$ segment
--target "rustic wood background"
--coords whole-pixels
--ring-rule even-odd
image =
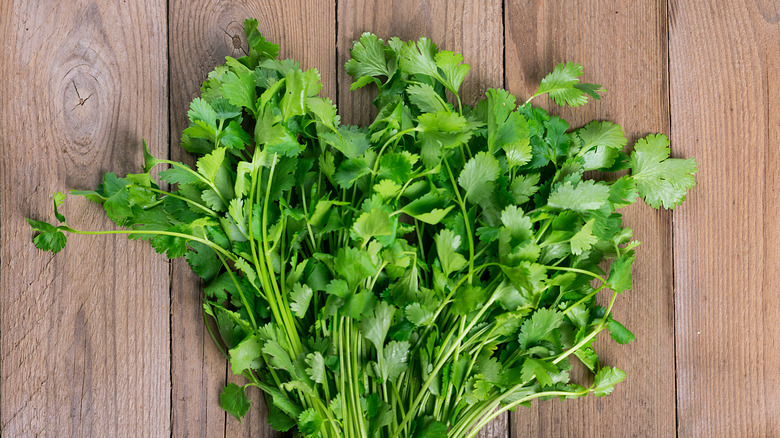
[[[51,219],[51,192],[96,187],[104,171],[131,172],[140,169],[142,137],[148,141],[155,155],[188,160],[178,144],[188,105],[208,72],[228,55],[240,56],[245,45],[241,22],[250,15],[259,19],[262,33],[281,45],[282,53],[322,72],[325,94],[336,101],[347,123],[364,123],[371,118],[368,94],[348,91],[350,80],[342,68],[352,41],[365,31],[408,39],[428,35],[445,48],[462,52],[472,68],[465,99],[472,102],[488,87],[504,87],[525,98],[560,60],[582,62],[586,81],[602,83],[609,91],[603,100],[575,110],[553,110],[578,125],[595,118],[620,122],[631,140],[655,131],[671,134],[674,155],[699,159],[698,184],[684,205],[671,213],[637,205],[627,211],[627,221],[644,243],[635,264],[635,289],[621,298],[614,311],[638,337],[634,343],[620,348],[603,336],[599,348],[606,363],[624,368],[630,377],[609,397],[537,404],[494,422],[484,437],[671,437],[780,437],[780,173],[780,3],[776,0],[504,0],[451,1],[263,0],[227,1],[207,0],[4,0],[0,6],[0,155],[0,431],[3,436],[131,436],[272,437],[262,409],[253,409],[241,425],[218,407],[218,395],[230,372],[205,332],[199,308],[199,283],[182,261],[169,263],[143,242],[131,242],[122,237],[71,237],[67,250],[55,257],[34,249],[24,217]],[[110,227],[99,207],[71,198],[65,210],[71,224],[93,229]]]

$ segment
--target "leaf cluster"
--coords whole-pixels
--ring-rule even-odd
[[[144,148],[144,173],[119,177],[109,172],[97,190],[76,193],[104,206],[107,215],[133,238],[142,238],[170,258],[184,257],[204,284],[204,314],[216,324],[215,340],[226,347],[233,373],[246,377],[246,385],[229,384],[219,399],[223,408],[240,420],[250,408],[245,386],[262,388],[269,404],[269,423],[278,430],[323,437],[471,437],[494,416],[537,399],[607,395],[626,373],[600,365],[593,343],[597,334],[606,329],[621,345],[635,338],[611,313],[617,295],[632,288],[631,268],[637,244],[630,229],[623,226],[619,210],[642,198],[652,207],[677,207],[695,182],[696,161],[669,158],[669,141],[662,133],[638,140],[629,154],[621,126],[598,120],[573,130],[566,121],[496,88],[473,106],[463,105],[458,92],[469,69],[459,54],[439,49],[428,38],[407,42],[364,34],[354,45],[346,69],[354,79],[353,88],[375,86],[377,117],[368,127],[343,126],[333,102],[320,96],[320,73],[290,60],[277,60],[278,47],[265,41],[252,19],[245,25],[250,48],[246,57],[228,60],[211,73],[188,111],[189,123],[182,136],[182,146],[197,157],[196,167],[154,157]],[[558,64],[532,97],[548,94],[556,104],[578,106],[599,97],[600,85],[580,83],[582,68],[576,63]],[[88,234],[69,227],[58,210],[64,195],[54,197],[59,226],[31,220],[37,247],[58,252],[65,244],[65,232]],[[584,387],[569,378],[573,359],[594,372],[594,383]],[[156,166],[166,167],[159,175],[171,188],[163,191],[148,172]],[[608,181],[590,179],[591,170],[617,174]],[[612,290],[606,308],[596,303],[601,290]]]

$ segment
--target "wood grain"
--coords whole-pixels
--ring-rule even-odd
[[[478,99],[483,98],[487,87],[503,87],[503,39],[502,2],[495,0],[467,1],[463,0],[443,2],[418,0],[368,1],[344,0],[338,2],[338,28],[339,108],[344,123],[365,125],[373,121],[376,111],[371,102],[375,93],[367,89],[349,90],[352,80],[343,67],[350,57],[349,52],[353,41],[358,39],[363,32],[371,32],[386,40],[394,36],[407,40],[415,40],[421,37],[428,37],[444,50],[451,50],[464,55],[464,62],[470,64],[471,70],[462,87],[463,103],[473,105]]]
[[[343,67],[350,57],[349,52],[353,41],[358,39],[363,32],[371,32],[386,40],[394,36],[407,40],[415,40],[424,36],[429,38],[443,50],[451,50],[464,55],[464,62],[470,64],[471,70],[462,87],[461,96],[464,104],[472,105],[482,97],[488,87],[503,87],[503,34],[502,3],[496,0],[435,2],[431,1],[370,1],[340,0],[338,4],[338,50],[339,84],[338,107],[343,123],[366,125],[371,123],[377,112],[371,102],[376,91],[367,89],[349,91],[352,80]],[[508,436],[508,417],[503,414],[482,430],[478,436],[484,438],[502,438]]]
[[[260,31],[270,41],[280,45],[280,57],[298,60],[304,69],[317,68],[321,73],[323,81],[323,95],[335,99],[336,79],[335,70],[335,5],[333,0],[249,2],[201,1],[174,1],[170,2],[169,17],[170,31],[171,101],[171,159],[193,163],[192,159],[179,145],[181,132],[187,125],[187,111],[190,101],[199,94],[200,85],[214,67],[224,63],[225,56],[239,57],[244,55],[247,45],[244,34],[243,21],[250,17],[258,18]],[[183,260],[173,263],[172,306],[172,332],[173,436],[226,437],[248,436],[269,437],[277,435],[266,423],[266,408],[260,391],[249,391],[254,406],[240,424],[219,408],[219,394],[227,381],[236,382],[243,380],[232,376],[223,356],[213,344],[203,324],[200,282]]]
[[[556,1],[544,2],[508,0],[506,6],[506,84],[509,90],[524,100],[534,92],[540,81],[560,61],[575,61],[584,65],[584,81],[602,84],[608,91],[602,100],[576,109],[553,108],[546,97],[535,102],[562,116],[576,128],[593,119],[611,120],[623,126],[630,144],[639,137],[655,132],[669,133],[667,70],[667,19],[665,2],[599,1]],[[674,324],[671,232],[671,214],[653,210],[640,203],[622,211],[625,224],[634,229],[637,239],[645,243],[639,248],[634,268],[634,288],[619,298],[614,308],[614,316],[636,334],[638,340],[626,346],[615,345],[604,332],[595,343],[602,365],[617,366],[627,372],[628,377],[610,397],[536,403],[529,409],[521,408],[514,416],[514,436],[574,436],[578,437],[671,436],[675,435]]]
[[[605,333],[597,343],[604,364],[624,368],[630,376],[610,397],[538,404],[495,422],[482,432],[482,437],[564,436],[587,437],[658,436],[780,436],[780,294],[780,171],[780,6],[773,0],[531,1],[381,1],[139,0],[12,0],[0,2],[0,110],[0,422],[1,436],[127,436],[272,437],[259,392],[250,394],[256,404],[241,424],[223,413],[217,399],[230,371],[205,331],[200,310],[200,283],[183,260],[169,264],[146,244],[115,237],[69,236],[68,248],[56,256],[34,249],[25,217],[52,221],[51,192],[94,188],[106,170],[121,174],[140,171],[140,139],[145,138],[156,156],[192,162],[178,145],[188,106],[210,69],[245,50],[242,21],[251,15],[259,19],[261,32],[282,47],[280,52],[322,72],[325,96],[337,99],[344,122],[365,124],[374,117],[370,91],[349,91],[351,79],[343,70],[351,43],[364,31],[407,39],[428,36],[445,49],[462,52],[472,69],[464,88],[464,103],[473,103],[488,87],[505,86],[522,99],[558,61],[582,62],[586,81],[602,83],[609,91],[603,100],[578,109],[552,109],[577,126],[595,118],[622,123],[631,141],[650,132],[671,132],[673,155],[699,159],[698,185],[674,214],[637,206],[625,210],[626,220],[642,242],[634,270],[634,289],[620,298],[615,315],[638,336],[630,346],[616,346]],[[71,226],[83,229],[114,229],[99,207],[74,197],[63,208]],[[551,108],[544,97],[535,103]]]
[[[672,134],[677,154],[697,157],[699,164],[698,185],[674,217],[677,328],[678,416],[679,436],[780,436],[780,327],[780,296],[778,290],[780,249],[780,181],[778,177],[780,125],[780,27],[780,10],[776,2],[766,1],[672,2],[670,10],[670,42]]]
[[[56,256],[35,249],[31,244],[32,232],[23,221],[25,216],[52,221],[51,192],[95,188],[105,171],[129,172],[141,170],[141,137],[146,138],[156,153],[165,155],[168,141],[166,30],[163,1],[144,1],[62,2],[52,1],[2,2],[1,86],[6,92],[0,118],[4,127],[0,137],[1,213],[0,247],[2,303],[0,321],[2,356],[0,360],[0,433],[4,436],[118,436],[132,431],[141,436],[166,436],[170,434],[169,325],[168,266],[164,258],[153,251],[146,242],[132,242],[123,237],[69,236],[69,247]],[[92,230],[113,228],[100,207],[77,198],[67,200],[64,212],[71,227]]]

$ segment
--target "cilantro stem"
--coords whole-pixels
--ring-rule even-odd
[[[254,316],[255,310],[254,306],[250,307],[242,288],[241,288],[232,271],[227,264],[224,259],[219,253],[217,256],[220,260],[226,269],[231,279],[236,287],[243,305],[244,305],[249,316],[253,327],[256,333],[258,327]]]
[[[237,257],[228,252],[221,247],[207,240],[192,235],[174,232],[159,230],[127,230],[87,231],[74,229],[70,227],[63,226],[59,229],[75,234],[86,235],[99,235],[122,234],[132,235],[136,234],[147,235],[164,235],[181,238],[198,242],[208,246],[215,251],[220,253],[231,260],[236,261]]]
[[[573,304],[569,306],[562,312],[564,315],[580,304],[586,301],[587,301],[594,296],[600,291],[607,286],[605,285],[607,284],[602,284],[601,286],[585,296]]]
[[[469,270],[468,279],[470,285],[472,283],[474,270],[474,244],[469,217],[468,211],[462,198],[456,181],[446,157],[443,159],[452,185],[457,198],[457,201],[462,210],[464,223],[467,234],[467,237],[469,245]]]
[[[580,269],[576,268],[564,267],[559,267],[546,265],[542,265],[547,269],[563,271],[578,273],[590,276],[597,279],[605,284],[608,282],[600,276],[590,271]]]
[[[576,397],[584,395],[590,392],[590,388],[587,388],[581,391],[550,391],[537,393],[529,395],[506,405],[483,418],[484,419],[471,428],[471,432],[465,438],[472,438],[478,434],[481,429],[491,421],[503,413],[531,400],[542,397],[553,396]]]
[[[603,317],[601,322],[589,335],[552,361],[553,365],[558,363],[573,353],[581,347],[586,344],[599,333],[606,328],[606,321],[610,314],[616,298],[618,294],[617,292],[614,292],[604,316]]]
[[[438,360],[436,365],[429,375],[410,407],[399,426],[390,438],[397,438],[402,429],[409,423],[423,399],[424,395],[428,393],[428,389],[439,372],[443,367],[458,345],[473,327],[481,318],[484,313],[492,306],[496,299],[494,293],[478,312],[469,325],[455,341],[443,356]],[[447,345],[446,342],[441,345]]]
[[[213,217],[219,217],[219,215],[211,209],[193,200],[177,195],[173,193],[160,190],[152,188],[148,188],[146,189],[156,193],[164,194],[163,195],[182,200],[195,206],[203,210]]]
[[[399,132],[395,134],[386,141],[381,148],[375,159],[375,162],[371,172],[372,176],[370,182],[370,187],[373,187],[375,179],[379,166],[380,159],[384,153],[386,148],[395,140],[400,140],[400,138],[407,134],[411,132],[419,131],[419,129],[415,127],[416,128],[410,128]]]
[[[225,199],[222,194],[217,188],[215,184],[207,179],[202,175],[182,163],[170,160],[157,159],[157,164],[162,163],[168,164],[186,171],[199,179],[204,183],[208,185],[217,195],[223,203],[224,205],[228,205],[228,203]]]

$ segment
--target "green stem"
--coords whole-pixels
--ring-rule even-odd
[[[169,160],[159,159],[158,158],[157,163],[163,163],[172,165],[188,172],[199,179],[204,183],[208,185],[217,194],[224,204],[224,205],[228,205],[228,202],[224,198],[213,182],[210,181],[205,178],[199,173],[190,168],[190,167],[178,162]]]
[[[164,235],[181,238],[198,242],[208,246],[217,252],[235,262],[237,257],[223,249],[223,248],[207,240],[191,235],[181,233],[159,230],[134,230],[130,231],[120,230],[96,231],[90,231],[78,230],[68,227],[63,227],[62,229],[73,234],[88,235],[99,235],[120,234],[135,235],[133,234],[148,235]]]
[[[474,243],[469,218],[468,211],[462,198],[457,184],[447,159],[445,156],[444,161],[449,176],[459,205],[460,206],[464,216],[463,218],[467,235],[469,246],[469,270],[468,279],[470,285],[472,283],[474,270]]]
[[[215,212],[209,208],[197,202],[176,194],[152,188],[146,188],[153,192],[158,193],[187,202],[205,211],[210,215],[214,217],[219,217],[219,215]]]

